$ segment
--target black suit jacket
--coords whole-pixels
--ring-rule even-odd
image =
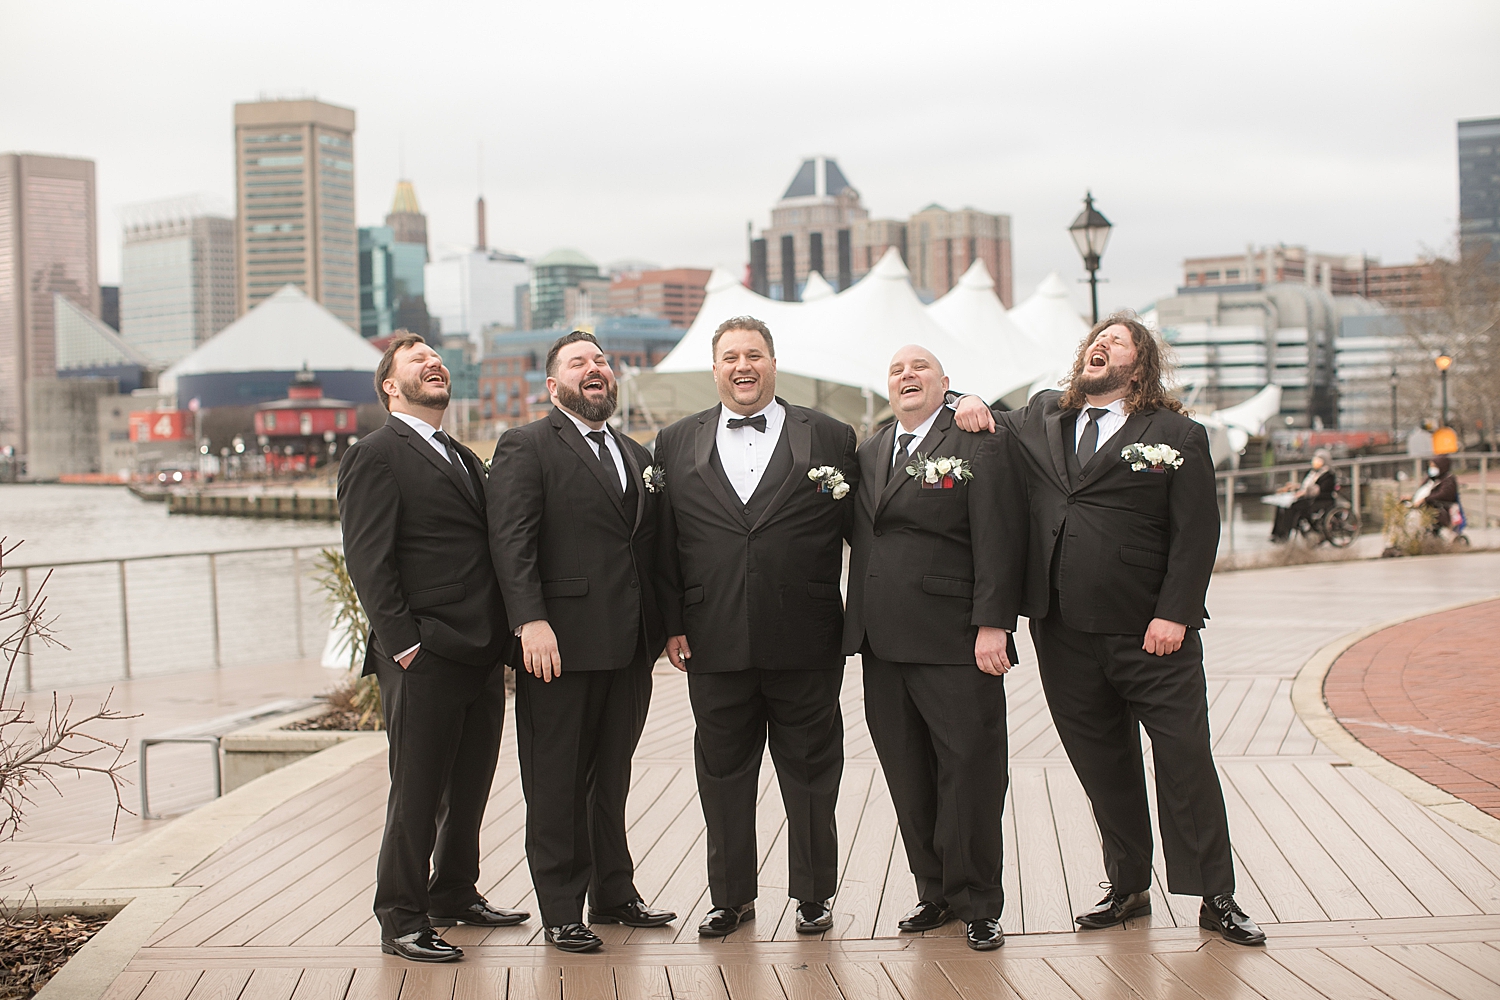
[[[469,492],[458,470],[406,423],[392,415],[383,426],[360,440],[344,454],[339,469],[337,490],[347,568],[372,629],[363,672],[373,674],[376,654],[395,655],[420,642],[424,651],[474,666],[494,665],[507,658],[512,644],[501,594],[491,563],[483,498],[484,467],[470,450],[455,441],[454,446],[468,470],[479,499]]]
[[[1023,614],[1034,619],[1048,615],[1053,562],[1057,558],[1057,586],[1063,623],[1082,632],[1143,635],[1153,617],[1201,629],[1207,616],[1204,601],[1217,551],[1220,524],[1213,465],[1205,428],[1185,415],[1165,410],[1129,414],[1123,427],[1100,447],[1077,481],[1069,482],[1065,422],[1078,413],[1060,409],[1061,391],[1047,390],[1036,394],[1024,408],[995,415],[1012,428],[1026,465],[1031,516]],[[1135,472],[1119,455],[1131,443],[1171,445],[1184,461],[1177,470]]]
[[[850,529],[860,477],[854,429],[830,416],[777,399],[787,411],[782,432],[790,446],[792,468],[753,524],[743,513],[744,507],[711,465],[721,407],[717,406],[678,421],[658,434],[655,457],[667,477],[661,565],[665,587],[663,609],[668,635],[687,635],[692,654],[688,669],[702,673],[762,669],[831,669],[843,667],[841,591],[843,541]],[[806,473],[824,464],[842,471],[851,491],[841,499],[819,491]]]
[[[1024,481],[1019,477],[1010,430],[1002,425],[996,434],[965,432],[953,424],[954,412],[943,406],[927,436],[911,445],[910,454],[961,458],[973,466],[974,478],[945,490],[925,488],[902,468],[891,468],[899,425],[893,422],[859,447],[860,483],[855,514],[843,653],[858,653],[867,639],[875,656],[894,663],[975,664],[974,646],[979,625],[1015,631],[1024,575],[1028,514]]]
[[[487,492],[490,512],[490,549],[513,629],[529,621],[547,619],[556,634],[564,671],[611,670],[631,665],[643,632],[648,656],[653,662],[665,647],[665,633],[655,589],[657,530],[661,494],[647,491],[641,473],[652,461],[646,449],[626,436],[614,435],[625,461],[627,482],[634,487],[633,503],[624,503],[606,486],[605,472],[593,447],[565,414],[555,408],[548,416],[505,433],[495,449]]]

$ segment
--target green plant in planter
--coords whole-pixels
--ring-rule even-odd
[[[368,617],[361,605],[348,572],[346,561],[342,552],[331,547],[322,549],[314,565],[322,572],[316,579],[332,611],[334,629],[342,628],[348,636],[349,674],[341,685],[328,695],[330,703],[336,709],[353,712],[358,715],[357,729],[384,729],[379,686],[375,676],[360,676],[357,672],[363,664],[370,629]]]

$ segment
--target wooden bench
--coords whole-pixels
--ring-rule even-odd
[[[269,702],[255,708],[211,719],[201,723],[182,727],[155,736],[139,738],[139,755],[141,802],[141,815],[144,820],[164,818],[152,813],[149,806],[148,751],[153,744],[207,744],[213,748],[212,770],[213,798],[221,797],[222,791],[222,775],[219,750],[221,737],[270,717],[299,711],[319,704],[322,699],[300,698]]]

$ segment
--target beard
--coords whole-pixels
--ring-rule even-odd
[[[396,379],[403,397],[412,405],[433,408],[445,408],[450,402],[451,394],[449,386],[445,385],[438,387],[430,385],[419,378],[408,380]]]
[[[601,399],[590,399],[578,390],[559,381],[555,389],[560,405],[589,422],[601,422],[610,418],[616,409],[618,397],[618,384],[614,382],[608,383],[605,397]]]
[[[1073,384],[1086,395],[1096,396],[1110,394],[1128,386],[1135,375],[1133,369],[1126,369],[1108,365],[1103,372],[1091,375],[1086,369],[1078,371],[1073,380]]]

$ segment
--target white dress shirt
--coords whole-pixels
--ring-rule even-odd
[[[763,432],[745,426],[729,429],[729,419],[738,419],[740,415],[722,405],[716,438],[716,444],[720,460],[726,476],[742,503],[747,503],[757,488],[782,433],[786,415],[783,407],[774,399],[766,407],[751,416],[765,415],[767,429]]]
[[[623,493],[626,488],[626,466],[619,445],[613,432],[607,425],[603,429],[606,445],[613,459],[613,463]],[[591,427],[565,408],[559,406],[557,409],[574,423],[587,445],[598,455],[598,448],[595,442],[587,437],[596,430]]]
[[[896,455],[900,450],[900,436],[911,432],[915,436],[911,442],[908,454],[913,455],[918,447],[930,431],[938,416],[944,407],[940,407],[912,431],[907,431],[898,421],[896,425],[893,449],[891,460],[894,468]]]
[[[1124,407],[1124,398],[1109,403],[1105,408],[1108,412],[1099,418],[1098,436],[1096,448],[1101,449],[1124,424],[1127,417]],[[1090,421],[1087,402],[1080,412],[1075,427],[1075,452]]]

